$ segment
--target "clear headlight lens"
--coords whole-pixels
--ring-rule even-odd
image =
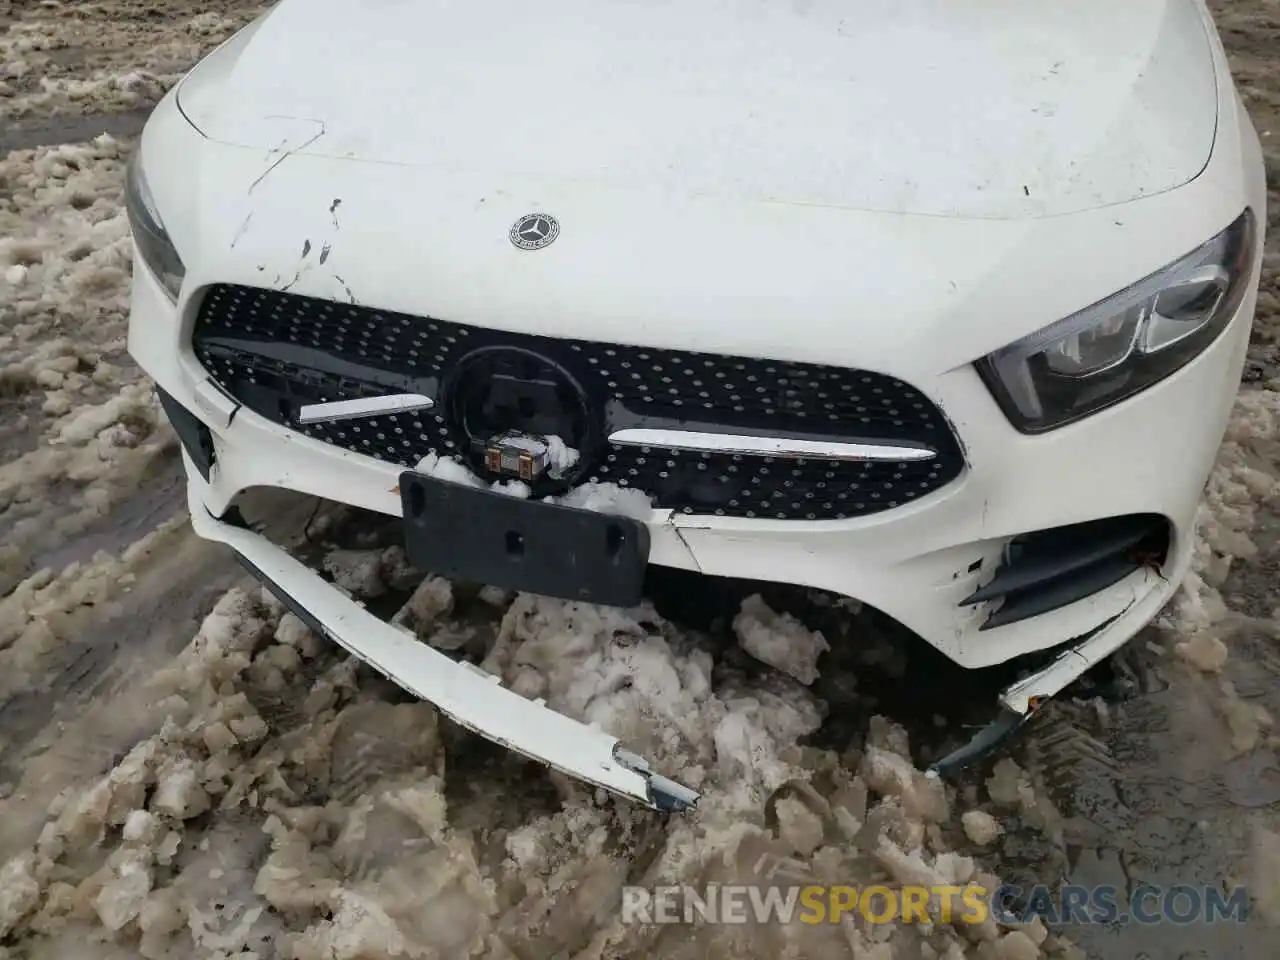
[[[125,198],[127,213],[135,241],[145,264],[159,282],[171,299],[176,302],[185,273],[185,267],[164,227],[142,171],[139,152],[135,151],[127,165]]]
[[[977,370],[1014,426],[1023,433],[1039,433],[1065,425],[1125,399],[1174,373],[1206,348],[1229,322],[1245,294],[1256,241],[1254,216],[1248,208],[1227,229],[1190,254],[1112,296],[977,361]]]

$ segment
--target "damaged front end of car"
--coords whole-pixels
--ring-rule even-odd
[[[1119,650],[1133,636],[1135,625],[1151,621],[1169,598],[1170,586],[1157,570],[1145,569],[1140,572],[1130,603],[1119,613],[1088,632],[1055,649],[1048,660],[1027,671],[999,693],[993,718],[963,744],[932,763],[927,770],[929,777],[950,777],[997,751],[1047,703]]]

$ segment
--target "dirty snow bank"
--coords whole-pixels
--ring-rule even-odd
[[[809,630],[790,614],[777,614],[768,607],[761,596],[754,595],[745,599],[732,625],[743,650],[755,658],[778,669],[806,685],[811,685],[818,677],[817,662],[821,654],[831,648],[821,633]]]
[[[46,654],[77,639],[86,613],[91,609],[101,617],[120,609],[122,594],[130,592],[139,568],[170,548],[175,541],[186,534],[186,516],[169,519],[122,551],[118,558],[100,550],[85,562],[73,562],[60,571],[44,568],[19,582],[8,594],[0,598],[0,703],[19,693],[30,694],[46,690],[59,678],[45,672],[43,661]]]
[[[1264,618],[1254,618],[1230,609],[1221,592],[1234,568],[1252,561],[1259,552],[1253,536],[1261,510],[1274,503],[1280,488],[1280,394],[1271,389],[1245,388],[1240,393],[1197,519],[1197,537],[1192,569],[1171,608],[1160,621],[1177,656],[1203,679],[1188,684],[1187,696],[1203,699],[1220,716],[1228,736],[1227,752],[1238,757],[1258,749],[1275,749],[1274,718],[1261,703],[1241,697],[1228,673],[1234,638],[1256,627],[1270,637],[1278,636],[1276,621],[1280,608],[1273,607]],[[1273,818],[1260,811],[1253,819],[1254,842],[1240,872],[1251,884],[1251,897],[1263,916],[1280,922],[1280,848]],[[1266,672],[1269,663],[1245,662],[1244,670]]]
[[[995,884],[969,857],[951,852],[946,837],[960,835],[946,787],[912,767],[904,730],[877,718],[866,741],[839,755],[798,745],[821,721],[825,708],[794,678],[771,670],[758,679],[715,657],[703,638],[678,631],[647,607],[628,612],[537,598],[488,596],[496,622],[481,664],[519,691],[614,733],[665,773],[702,789],[705,798],[695,814],[664,820],[625,804],[601,803],[587,788],[500,754],[492,765],[470,762],[479,742],[443,722],[426,703],[390,703],[387,685],[335,651],[271,599],[237,590],[223,597],[174,664],[139,681],[138,698],[151,705],[155,726],[99,778],[59,795],[37,844],[0,867],[0,924],[16,943],[51,946],[77,938],[99,950],[131,947],[146,957],[255,955],[310,960],[383,956],[544,955],[590,947],[586,955],[695,957],[708,950],[764,957],[796,949],[815,956],[1037,957],[1071,955],[1042,932],[935,922],[922,926],[869,925],[859,917],[834,926],[670,927],[622,923],[619,885],[761,881],[761,863],[774,862],[809,882]],[[459,629],[447,583],[432,579],[397,617],[429,631]],[[390,551],[347,581],[357,595],[379,594],[397,563]],[[349,553],[327,565],[345,574],[360,568]],[[530,777],[553,784],[558,801],[534,789]],[[0,814],[24,802],[21,783]],[[775,620],[768,608],[752,606],[762,623]]]
[[[1232,748],[1241,754],[1253,748],[1274,721],[1262,706],[1239,699],[1233,683],[1223,674],[1233,633],[1248,622],[1248,617],[1230,612],[1220,591],[1234,565],[1252,559],[1258,551],[1251,537],[1260,503],[1272,502],[1280,491],[1280,468],[1276,467],[1280,446],[1280,394],[1269,390],[1245,389],[1240,393],[1197,519],[1197,537],[1191,570],[1173,604],[1159,623],[1172,635],[1175,652],[1191,666],[1215,679],[1217,704],[1231,730]]]
[[[76,532],[136,487],[138,478],[174,446],[174,438],[151,390],[125,353],[131,251],[126,217],[121,206],[123,167],[128,147],[105,135],[89,143],[11,153],[0,162],[0,304],[7,322],[0,330],[0,402],[5,413],[0,431],[7,458],[0,466],[0,514],[7,528],[0,554],[0,580],[20,564],[23,555],[42,542]]]
[[[97,114],[139,109],[154,105],[197,60],[247,22],[266,4],[233,0],[217,12],[185,13],[179,9],[166,17],[139,18],[132,9],[122,10],[117,2],[98,3],[43,3],[0,33],[0,118],[18,119],[34,115]]]

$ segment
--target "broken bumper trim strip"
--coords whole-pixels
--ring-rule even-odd
[[[1135,588],[1135,599],[1122,611],[1078,638],[1046,665],[1010,685],[1000,693],[996,717],[976,733],[972,739],[931,765],[927,772],[932,777],[948,776],[991,754],[1027,722],[1041,706],[1122,646],[1130,636],[1122,621],[1131,616],[1149,619],[1176,588],[1164,580],[1162,590],[1157,587],[1158,575],[1147,572],[1142,587]]]
[[[1011,685],[1002,692],[999,699],[1002,707],[1015,713],[1026,714],[1034,711],[1039,704],[1055,696],[1091,668],[1116,651],[1127,640],[1127,634],[1116,628],[1120,619],[1133,609],[1132,605],[1082,636],[1077,642],[1066,648],[1045,666]],[[1155,577],[1149,572],[1146,576],[1149,583]]]
[[[260,534],[218,520],[207,512],[195,489],[189,484],[188,504],[193,527],[202,538],[226,544],[300,619],[413,694],[429,702],[464,727],[500,745],[592,785],[661,812],[682,812],[696,805],[700,795],[651,771],[647,762],[621,749],[617,739],[501,686],[499,679],[470,664],[457,662],[373,615]]]

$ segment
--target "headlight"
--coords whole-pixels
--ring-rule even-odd
[[[1255,218],[1248,208],[1228,228],[1195,251],[1120,292],[978,361],[977,369],[1013,425],[1023,433],[1042,433],[1084,417],[1140,392],[1176,371],[1205,349],[1231,320],[1245,294],[1255,245]]]
[[[125,198],[127,213],[134,238],[146,267],[151,271],[172,300],[176,301],[185,273],[185,267],[163,225],[154,201],[142,172],[139,153],[135,151],[127,165]]]

